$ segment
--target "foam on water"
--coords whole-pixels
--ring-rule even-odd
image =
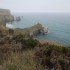
[[[13,25],[8,23],[6,23],[6,27],[11,28],[13,28]]]

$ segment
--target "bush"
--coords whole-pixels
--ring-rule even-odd
[[[4,64],[3,63],[3,60],[1,56],[0,58],[0,65]]]
[[[27,48],[32,48],[32,49],[40,42],[35,39],[30,38],[26,40],[26,44]]]
[[[62,47],[62,53],[67,53],[67,49],[68,51],[67,47]]]
[[[17,66],[15,65],[10,65],[12,64],[6,66],[6,70],[18,70]]]
[[[9,33],[10,35],[14,34],[14,30],[13,29],[9,29]]]
[[[24,37],[24,35],[20,34],[19,33],[18,38],[19,38],[23,39]]]

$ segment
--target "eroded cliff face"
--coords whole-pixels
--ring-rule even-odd
[[[0,9],[0,24],[5,24],[7,22],[13,21],[14,20],[14,16],[12,15],[11,14],[10,10],[8,9]]]

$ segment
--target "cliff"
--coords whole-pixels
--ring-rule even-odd
[[[9,22],[14,20],[14,16],[12,15],[11,14],[10,10],[8,9],[0,9],[0,24],[4,24],[3,25],[7,22]]]

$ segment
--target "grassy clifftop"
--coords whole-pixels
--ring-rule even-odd
[[[31,32],[32,33],[34,34],[34,32],[38,34],[39,33],[37,33],[39,29],[42,29],[42,26],[39,22],[36,26],[36,24],[33,26],[26,28],[23,29],[17,28],[13,30],[17,33],[20,33],[26,36],[29,36]]]

